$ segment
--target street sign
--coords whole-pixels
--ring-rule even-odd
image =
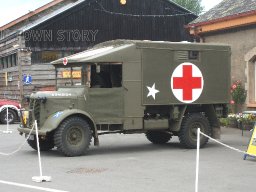
[[[23,83],[26,85],[28,85],[32,83],[32,76],[30,75],[24,75],[23,78]]]
[[[81,77],[81,71],[75,70],[77,71],[72,71],[72,78],[76,79],[80,79]],[[62,74],[62,78],[71,78],[71,71],[63,71]]]

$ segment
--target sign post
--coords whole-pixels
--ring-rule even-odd
[[[49,182],[51,181],[51,177],[49,176],[43,176],[42,173],[41,157],[40,153],[40,149],[39,140],[38,132],[37,119],[35,122],[36,136],[37,148],[38,154],[39,168],[40,172],[40,176],[36,176],[32,177],[32,181],[37,182]]]

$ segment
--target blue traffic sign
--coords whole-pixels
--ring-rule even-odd
[[[23,78],[23,83],[27,85],[31,84],[32,82],[32,76],[30,75],[24,75]]]

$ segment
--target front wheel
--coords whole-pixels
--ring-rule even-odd
[[[57,150],[67,156],[77,156],[84,155],[87,151],[89,147],[92,137],[92,135],[90,127],[86,120],[83,119],[79,117],[71,117],[63,121],[56,131],[54,135],[54,143],[57,148]]]
[[[13,124],[17,119],[17,115],[15,111],[12,109],[8,109],[8,122],[9,124]],[[0,114],[0,119],[1,123],[6,124],[7,124],[7,109],[3,110]]]
[[[210,127],[208,119],[203,115],[199,113],[195,113],[193,114],[189,114],[184,117],[182,121],[181,128],[178,135],[179,137],[180,142],[183,146],[187,148],[194,149],[197,147],[197,131],[199,127],[201,129],[199,130],[207,135],[211,134],[210,133]],[[200,135],[200,147],[204,147],[207,143],[208,142],[208,138],[204,137],[205,136]]]

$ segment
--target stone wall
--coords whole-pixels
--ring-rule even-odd
[[[231,61],[231,81],[240,80],[244,83],[247,81],[246,78],[245,73],[246,63],[244,57],[250,50],[256,46],[256,29],[245,29],[236,31],[228,32],[224,32],[220,34],[211,35],[209,36],[205,36],[205,43],[222,43],[231,45],[232,52]]]
[[[250,28],[245,29],[245,28],[242,29],[229,31],[208,35],[204,37],[204,43],[219,43],[230,44],[232,52],[231,59],[231,83],[237,80],[241,80],[247,90],[247,95],[248,93],[246,104],[248,104],[244,107],[252,108],[256,108],[255,85],[255,70],[254,61],[252,61],[253,57],[250,57],[246,62],[246,54],[249,58],[250,53],[256,46],[256,29]]]

